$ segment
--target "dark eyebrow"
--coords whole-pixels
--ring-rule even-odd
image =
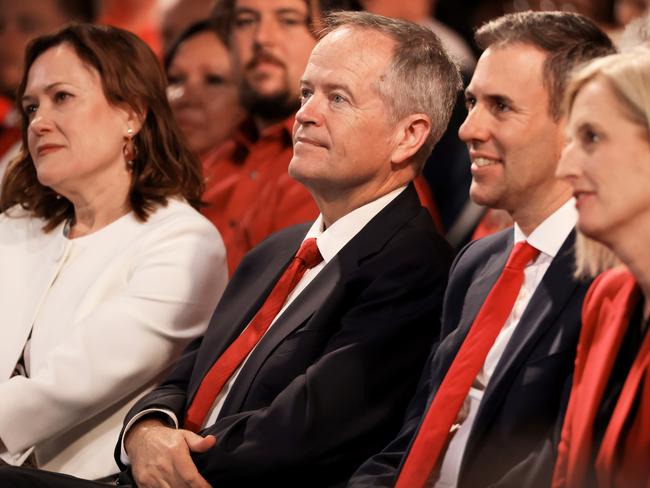
[[[505,95],[499,94],[486,94],[482,97],[486,99],[492,104],[497,103],[502,103],[510,106],[514,106],[514,101],[509,97]],[[466,100],[470,98],[477,98],[475,94],[470,90],[466,89],[464,94]]]
[[[274,14],[278,15],[287,14],[291,14],[302,15],[303,13],[299,9],[287,7],[283,7],[273,11]],[[254,15],[258,17],[261,15],[259,11],[248,7],[240,7],[235,10],[235,15],[240,14],[247,14]]]
[[[514,101],[510,98],[504,95],[494,94],[493,94],[485,96],[493,103],[502,103],[506,105],[512,106],[514,105]]]
[[[274,11],[275,14],[281,14],[279,15],[286,14],[290,14],[303,15],[303,12],[295,8],[281,8]]]

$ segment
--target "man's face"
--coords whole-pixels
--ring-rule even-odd
[[[532,205],[541,206],[558,193],[554,189],[559,184],[554,175],[564,141],[562,123],[553,120],[549,112],[549,95],[543,84],[542,68],[548,54],[526,43],[489,47],[479,59],[474,75],[466,91],[467,117],[459,130],[459,137],[467,144],[472,162],[471,168],[472,178],[470,196],[476,203],[505,210],[511,213],[524,212]]]
[[[377,86],[388,71],[393,52],[394,42],[377,32],[343,27],[322,38],[312,53],[301,83],[301,107],[297,114],[293,132],[294,154],[289,167],[289,174],[309,188],[317,198],[336,198],[344,195],[347,200],[364,203],[375,198],[379,188],[390,179],[392,153],[396,146],[398,126],[390,120],[390,109],[379,94]]]
[[[235,70],[241,79],[242,99],[249,108],[254,111],[257,104],[276,105],[288,104],[296,109],[299,98],[299,83],[300,77],[305,68],[309,55],[316,42],[307,25],[309,11],[305,0],[237,0],[231,34]]]

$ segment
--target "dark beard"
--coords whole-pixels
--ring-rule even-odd
[[[242,106],[252,115],[268,121],[275,122],[285,119],[294,114],[300,106],[300,101],[296,99],[292,99],[290,94],[286,91],[267,97],[262,97],[244,82],[240,92],[240,98]]]

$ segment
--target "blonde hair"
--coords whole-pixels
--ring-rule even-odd
[[[586,84],[598,78],[606,81],[618,100],[625,114],[636,124],[645,129],[650,139],[650,50],[646,47],[641,47],[624,53],[610,55],[591,61],[573,74],[569,82],[564,101],[565,113],[570,114],[573,104],[578,93]],[[621,264],[619,258],[607,247],[603,244],[587,237],[579,231],[576,242],[576,265],[575,276],[582,278],[593,277],[602,272]]]
[[[575,269],[574,274],[577,279],[590,279],[607,270],[619,266],[621,262],[614,252],[603,244],[586,236],[578,230],[577,234],[575,247],[576,251],[575,258]]]

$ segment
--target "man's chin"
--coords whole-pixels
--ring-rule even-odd
[[[492,208],[498,207],[499,199],[496,195],[491,194],[488,188],[482,187],[473,182],[470,188],[469,196],[474,203],[481,206]]]

